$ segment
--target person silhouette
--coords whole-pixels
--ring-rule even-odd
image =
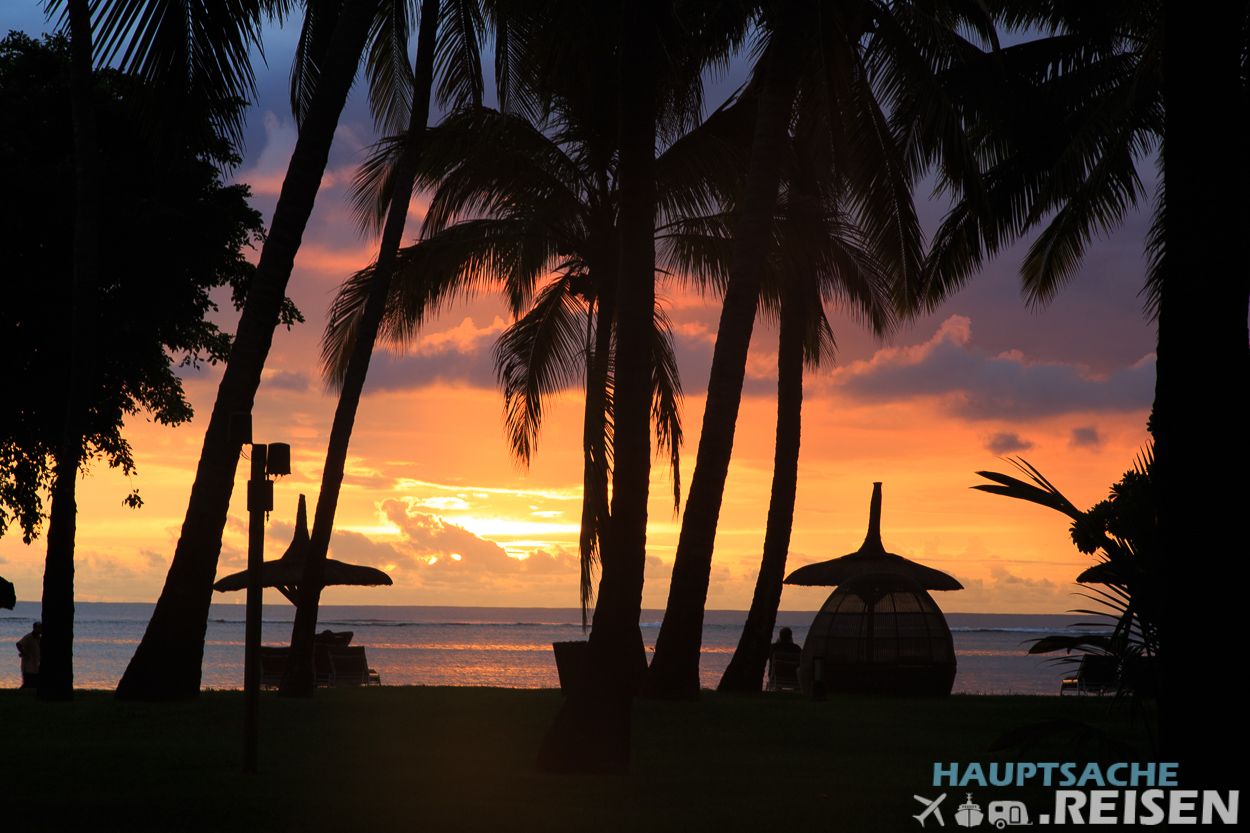
[[[16,644],[21,661],[22,683],[21,688],[37,688],[41,654],[41,622],[37,621],[33,623],[31,632],[21,638]]]
[[[802,648],[794,642],[792,630],[788,627],[782,627],[779,632],[777,641],[771,645],[769,656],[769,688],[774,690],[781,689],[798,689],[798,670]]]
[[[779,632],[777,641],[772,644],[770,651],[770,656],[776,656],[779,652],[788,655],[796,655],[801,653],[801,646],[795,643],[793,637],[792,629],[788,627],[782,627]]]

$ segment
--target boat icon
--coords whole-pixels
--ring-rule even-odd
[[[979,826],[983,821],[984,815],[980,806],[972,801],[972,793],[966,793],[967,800],[956,809],[955,816],[956,823],[960,826],[965,827],[972,827]]]

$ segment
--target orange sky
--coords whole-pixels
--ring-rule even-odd
[[[887,548],[950,572],[968,589],[938,598],[948,611],[1059,612],[1081,605],[1071,580],[1088,562],[1069,543],[1065,518],[1047,510],[972,491],[976,469],[1008,470],[1001,453],[1022,453],[1082,507],[1101,499],[1142,445],[1153,377],[1152,328],[1140,315],[1142,217],[1134,215],[1125,231],[1095,245],[1074,284],[1050,309],[1026,312],[1017,292],[1018,247],[940,309],[902,329],[887,346],[875,343],[841,316],[833,316],[841,348],[838,366],[807,373],[802,454],[790,567],[851,552],[863,539],[871,481],[885,481],[883,534]],[[406,357],[378,357],[357,425],[332,550],[338,558],[383,566],[396,580],[392,589],[328,589],[327,603],[576,606],[576,544],[580,494],[580,393],[568,391],[549,414],[533,468],[522,472],[509,458],[503,436],[501,395],[492,387],[489,354],[493,338],[507,322],[501,303],[485,298],[450,309],[430,323]],[[356,160],[373,135],[358,90],[347,110],[289,290],[309,322],[277,335],[253,420],[257,440],[291,442],[295,474],[278,482],[267,555],[276,558],[289,539],[297,494],[315,498],[334,403],[318,382],[317,342],[334,287],[374,253],[352,228],[344,194]],[[196,420],[173,430],[135,418],[126,426],[139,471],[132,483],[100,465],[80,482],[77,590],[82,600],[147,601],[159,593],[180,526],[219,373],[211,370],[186,380]],[[709,600],[711,608],[745,608],[749,603],[763,537],[773,453],[776,330],[766,322],[757,327],[717,544]],[[237,178],[252,184],[257,206],[269,216],[295,135],[282,98],[287,62],[275,47],[249,127],[248,157]],[[692,472],[716,319],[716,305],[674,286],[662,285],[677,332],[685,396],[685,482]],[[645,607],[663,607],[678,529],[666,466],[654,468]],[[39,598],[44,540],[27,547],[10,534],[0,541],[0,573],[17,583],[20,600]],[[242,569],[245,540],[241,465],[218,573]],[[786,588],[782,607],[813,610],[828,592],[819,588]],[[136,485],[146,505],[126,510],[121,500]],[[921,209],[931,223],[939,208]]]

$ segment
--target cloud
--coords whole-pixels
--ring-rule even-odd
[[[426,581],[462,577],[572,575],[578,570],[578,557],[559,546],[550,551],[535,548],[524,558],[513,558],[498,544],[438,516],[420,511],[422,501],[391,499],[383,502],[380,507],[389,521],[399,528],[404,541],[394,546],[409,555],[400,565],[417,567]]]
[[[298,136],[298,130],[293,120],[281,117],[275,111],[267,110],[263,118],[265,145],[252,166],[238,176],[237,181],[248,184],[253,194],[259,196],[276,196],[280,193]],[[326,168],[321,181],[321,191],[351,184],[355,171],[355,163],[337,168]],[[339,132],[350,134],[345,128],[341,127]],[[362,143],[357,138],[354,143],[359,147]]]
[[[311,383],[308,374],[298,371],[277,370],[265,372],[263,383],[267,389],[272,389],[299,392],[304,392],[310,389]]]
[[[500,316],[496,316],[490,324],[484,327],[478,327],[471,316],[466,316],[455,326],[445,330],[421,335],[418,341],[416,350],[417,354],[438,355],[451,351],[468,354],[482,349],[487,340],[492,340],[508,326]]]
[[[960,609],[980,611],[1038,611],[1050,613],[1069,610],[1082,601],[1076,594],[1080,592],[1075,582],[1075,572],[1071,583],[1054,581],[1044,578],[1035,578],[1017,575],[1001,564],[990,567],[990,578],[978,578],[958,577],[966,589],[958,594]]]
[[[437,383],[453,384],[492,389],[496,386],[496,375],[491,347],[495,338],[507,325],[497,315],[489,325],[479,327],[470,316],[449,329],[420,335],[414,348],[400,356],[390,352],[376,352],[371,363],[367,389],[373,391],[388,391],[409,390]]]
[[[879,350],[871,359],[856,362],[834,373],[833,382],[837,389],[867,403],[907,400],[917,396],[942,397],[948,412],[968,420],[1014,419],[1026,420],[1071,413],[1094,411],[1128,412],[1148,408],[1153,397],[1154,363],[1153,354],[1101,377],[1092,375],[1079,365],[1054,362],[1034,362],[1015,350],[992,355],[973,346],[970,318],[954,315],[944,321],[932,338],[920,344]]]
[[[1069,442],[1070,446],[1077,448],[1096,448],[1100,446],[1102,442],[1102,438],[1099,432],[1095,426],[1081,426],[1072,429]]]
[[[989,451],[997,455],[1003,455],[1023,451],[1033,447],[1034,443],[1013,432],[997,432],[988,439],[985,446]]]
[[[400,569],[411,565],[412,554],[404,552],[391,543],[375,541],[363,534],[346,530],[336,530],[333,535],[329,552],[330,556],[348,563],[376,567],[386,571]]]

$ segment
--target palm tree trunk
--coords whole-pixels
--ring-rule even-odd
[[[796,493],[800,442],[804,355],[803,312],[798,299],[793,294],[784,298],[781,310],[778,363],[778,405],[774,469],[763,554],[750,610],[736,650],[718,686],[719,691],[757,692],[761,690],[782,590],[791,533]]]
[[[241,445],[229,428],[232,415],[251,411],[298,249],[316,198],[338,121],[357,69],[375,7],[373,0],[347,0],[340,14],[313,99],[305,115],[253,281],[240,320],[207,429],[183,527],[163,590],[142,640],[117,688],[119,699],[182,699],[196,696],[199,691],[204,638],[215,573]]]
[[[668,13],[669,0],[653,0],[626,17],[622,54],[620,160],[618,170],[619,194],[619,268],[616,284],[613,418],[612,491],[607,543],[591,636],[592,656],[597,654],[603,683],[615,691],[632,692],[637,684],[642,641],[639,626],[644,575],[651,452],[652,338],[655,296],[655,257],[654,234],[656,191],[655,170],[657,26]],[[627,56],[632,47],[638,54]]]
[[[283,696],[310,696],[315,688],[313,660],[315,633],[327,555],[351,437],[376,339],[384,314],[394,268],[403,235],[416,172],[419,148],[428,120],[432,86],[435,46],[439,15],[439,0],[423,0],[415,61],[413,99],[407,135],[407,145],[397,165],[388,213],[383,229],[378,256],[341,389],[330,436],[304,574],[300,584],[289,659],[279,690]]]
[[[733,243],[731,269],[717,335],[698,450],[679,539],[666,610],[650,669],[649,692],[659,697],[688,697],[697,695],[703,619],[716,530],[733,444],[747,357],[771,237],[779,180],[798,75],[794,51],[775,40],[769,51],[753,137],[743,208]]]
[[[538,766],[543,771],[620,773],[629,769],[633,695],[645,666],[639,622],[644,573],[650,467],[652,342],[654,308],[654,267],[656,91],[658,50],[658,24],[669,12],[669,0],[649,0],[624,5],[620,58],[619,223],[619,271],[617,275],[612,501],[607,545],[601,554],[601,578],[589,643],[590,677],[586,691],[570,694],[545,738],[539,754]]]
[[[88,0],[68,0],[70,35],[72,108],[75,166],[75,220],[73,244],[73,278],[67,400],[61,440],[56,459],[49,520],[42,603],[41,662],[37,696],[42,699],[69,699],[73,694],[74,566],[76,530],[76,478],[82,460],[85,408],[92,377],[91,351],[94,341],[94,297],[98,283],[100,195],[98,142],[94,98],[93,50],[90,10]]]
[[[1248,108],[1240,66],[1242,22],[1240,4],[1210,4],[1198,15],[1191,4],[1165,2],[1164,72],[1165,128],[1163,147],[1165,245],[1158,322],[1157,381],[1152,426],[1155,438],[1162,587],[1160,725],[1164,756],[1179,761],[1186,780],[1214,787],[1234,787],[1238,771],[1205,752],[1207,740],[1227,731],[1229,716],[1239,713],[1238,692],[1226,686],[1196,686],[1193,682],[1229,664],[1228,646],[1215,636],[1238,633],[1239,606],[1214,596],[1209,560],[1245,550],[1244,534],[1237,521],[1244,513],[1248,490],[1229,484],[1228,474],[1250,468],[1250,448],[1244,440],[1245,410],[1240,398],[1250,377],[1250,333],[1246,330],[1250,283],[1245,236],[1248,222],[1245,194],[1248,185],[1245,154],[1236,125]]]
[[[593,600],[593,566],[596,553],[602,554],[607,536],[607,525],[610,520],[608,486],[609,470],[606,445],[607,391],[613,322],[614,299],[605,297],[599,300],[594,320],[593,347],[588,357],[583,434],[583,496],[579,543],[581,570],[581,598],[583,627],[587,626],[587,614]]]

